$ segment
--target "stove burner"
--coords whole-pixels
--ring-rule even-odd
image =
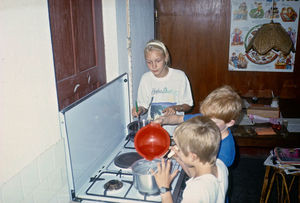
[[[121,181],[117,180],[113,179],[115,180],[111,180],[106,183],[105,182],[104,189],[110,191],[114,190],[118,190],[123,187],[123,183]]]
[[[127,153],[122,154],[118,156],[114,159],[114,161],[115,165],[121,168],[125,168],[125,169],[130,167],[134,162],[140,159],[142,159],[142,157],[136,152],[129,152]]]

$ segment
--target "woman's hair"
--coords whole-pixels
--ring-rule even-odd
[[[221,139],[221,134],[219,129],[217,125],[209,118],[205,116],[197,116],[181,124],[175,129],[174,134],[174,138],[180,150],[182,150],[183,154],[187,156],[189,152],[196,154],[202,163],[206,163],[215,164],[218,152]]]
[[[222,120],[226,123],[228,123],[232,120],[236,120],[239,116],[242,108],[242,101],[239,95],[229,86],[225,85],[212,91],[200,104],[200,113],[211,118],[216,118]]]
[[[150,40],[146,45],[145,49],[144,50],[144,54],[146,59],[146,55],[151,51],[154,50],[161,51],[162,53],[165,57],[165,61],[168,66],[170,62],[170,60],[169,53],[165,45],[161,41],[157,40]]]

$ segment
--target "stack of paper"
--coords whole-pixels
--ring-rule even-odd
[[[275,147],[274,150],[272,150],[269,157],[265,160],[264,164],[267,165],[279,168],[282,168],[285,172],[287,174],[291,174],[300,173],[300,148],[285,148]]]

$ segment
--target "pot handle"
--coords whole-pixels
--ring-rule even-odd
[[[135,134],[136,133],[132,132],[128,134],[125,139],[126,140],[131,139],[129,138],[135,135]]]

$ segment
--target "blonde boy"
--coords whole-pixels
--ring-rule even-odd
[[[229,86],[225,85],[212,91],[200,104],[200,114],[187,114],[183,116],[178,115],[166,116],[162,116],[154,121],[163,125],[166,124],[176,124],[181,123],[199,115],[207,116],[215,122],[219,128],[221,132],[221,139],[222,139],[218,156],[225,164],[228,167],[232,165],[234,161],[235,157],[235,144],[233,136],[229,128],[235,124],[235,122],[239,116],[242,108],[240,96]]]
[[[220,131],[217,125],[212,120],[205,116],[197,116],[181,124],[175,129],[174,136],[174,140],[177,145],[171,148],[175,153],[175,157],[178,163],[179,163],[190,178],[186,183],[186,187],[183,193],[183,202],[191,203],[192,202],[210,202],[219,203],[224,202],[228,186],[228,172],[227,168],[223,162],[217,158],[221,137]],[[157,173],[154,174],[157,184],[160,188],[162,201],[163,203],[172,202],[172,197],[169,188],[170,184],[177,173],[177,170],[170,175],[170,161],[165,162],[162,158],[160,165],[159,163]]]

